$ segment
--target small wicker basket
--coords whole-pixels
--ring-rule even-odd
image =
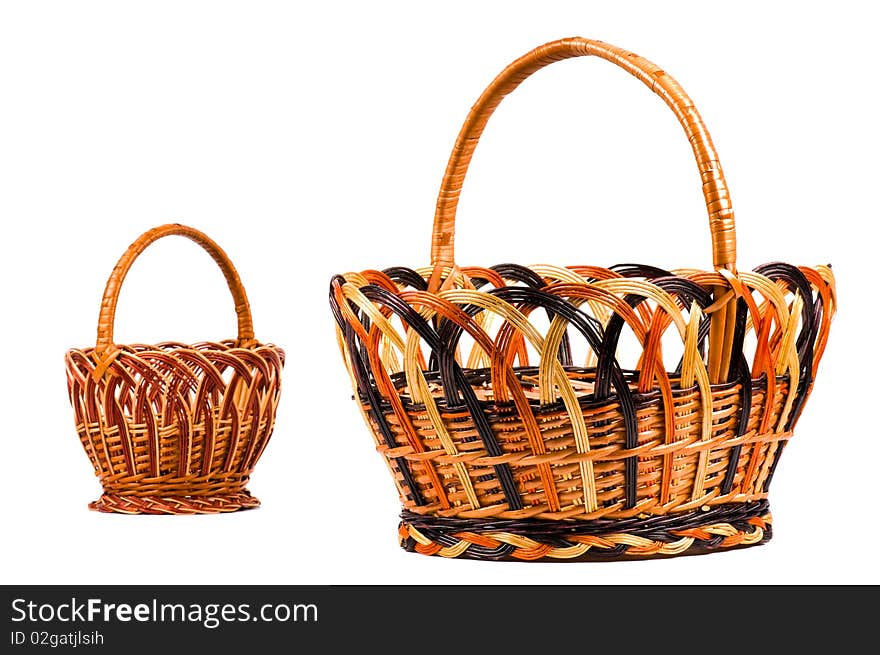
[[[283,349],[255,341],[248,299],[235,268],[223,250],[202,232],[180,225],[167,225],[145,232],[122,256],[107,282],[101,306],[95,348],[68,350],[66,361],[69,394],[79,437],[103,486],[103,496],[88,506],[96,511],[135,514],[193,514],[230,512],[260,505],[245,486],[272,433],[280,391],[280,375],[284,360]],[[115,345],[113,339],[114,316],[120,287],[134,260],[154,241],[170,235],[186,236],[206,250],[221,268],[233,296],[238,317],[238,338],[234,341],[188,345],[177,343]]]
[[[767,491],[781,453],[809,395],[835,309],[834,279],[830,267],[807,268],[772,262],[749,272],[737,271],[734,214],[721,166],[706,128],[688,96],[666,72],[637,55],[597,41],[575,38],[545,44],[509,65],[481,95],[461,129],[443,179],[435,214],[430,267],[413,271],[403,267],[334,276],[329,292],[339,343],[363,415],[389,467],[404,507],[398,536],[404,549],[424,554],[489,560],[606,559],[694,554],[766,543],[772,534]],[[487,121],[504,97],[535,71],[557,60],[586,55],[600,57],[628,71],[664,100],[684,128],[699,168],[712,237],[714,271],[664,270],[649,266],[531,266],[457,267],[453,254],[454,222],[459,195],[471,157]],[[620,343],[633,337],[640,350],[634,367],[623,367]],[[575,361],[575,345],[587,354]]]

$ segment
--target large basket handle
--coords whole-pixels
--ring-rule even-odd
[[[222,270],[233,298],[238,319],[238,345],[246,345],[254,340],[252,317],[247,296],[236,269],[224,251],[206,235],[196,229],[177,224],[168,224],[150,230],[141,235],[127,250],[119,260],[108,279],[103,296],[99,317],[95,352],[100,355],[111,349],[113,344],[113,335],[116,307],[121,286],[134,260],[149,246],[156,241],[167,236],[174,235],[186,237],[205,249]]]
[[[653,63],[639,56],[603,42],[574,37],[551,42],[539,47],[513,62],[498,75],[483,93],[472,108],[460,131],[446,169],[437,202],[433,227],[431,261],[436,270],[432,282],[439,281],[443,267],[454,266],[454,236],[456,211],[464,179],[474,151],[487,122],[502,100],[534,72],[555,61],[581,56],[596,56],[616,64],[644,83],[670,107],[686,132],[699,168],[712,238],[713,260],[715,268],[735,270],[736,248],[734,213],[722,169],[708,131],[692,101],[673,78]]]

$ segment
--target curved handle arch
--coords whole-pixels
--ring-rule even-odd
[[[533,50],[506,67],[485,90],[472,108],[459,133],[447,165],[437,200],[432,236],[431,263],[435,270],[432,282],[438,283],[441,276],[438,272],[455,265],[454,254],[455,218],[461,190],[473,153],[489,119],[502,100],[532,74],[553,62],[580,56],[595,56],[617,65],[644,83],[672,109],[685,131],[693,150],[702,180],[702,189],[708,214],[712,241],[713,263],[716,269],[736,269],[736,238],[733,208],[724,175],[709,133],[692,101],[678,83],[658,66],[635,54],[605,43],[578,37],[573,37],[548,43]]]
[[[95,352],[101,354],[109,350],[113,345],[113,336],[116,308],[121,286],[133,263],[144,250],[159,239],[173,235],[186,237],[200,246],[208,253],[221,269],[234,300],[238,323],[238,341],[240,345],[254,341],[254,335],[252,317],[246,293],[236,269],[222,248],[205,234],[193,228],[178,224],[167,224],[148,231],[141,235],[126,251],[118,261],[107,281],[102,300],[99,316]]]

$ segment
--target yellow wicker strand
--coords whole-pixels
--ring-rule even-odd
[[[475,343],[469,355],[466,366],[471,369],[484,368],[488,368],[490,364],[489,356],[480,345]],[[475,321],[483,331],[489,334],[493,324],[494,314],[486,312],[482,312],[475,317]]]
[[[800,380],[800,364],[796,347],[796,335],[799,324],[803,306],[801,295],[797,293],[792,304],[792,311],[785,329],[780,346],[780,355],[777,365],[777,372],[788,372],[789,378],[789,386],[788,395],[778,422],[778,430],[782,430],[786,424],[795,399]]]
[[[452,546],[442,547],[437,553],[438,556],[449,558],[456,558],[465,553],[470,546],[469,542],[462,540]]]
[[[700,309],[698,304],[694,301],[691,306],[689,320],[685,340],[680,381],[680,388],[690,388],[694,383],[696,361],[700,358],[698,348],[698,343],[699,327],[704,315]]]

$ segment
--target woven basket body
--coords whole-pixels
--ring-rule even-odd
[[[272,433],[279,396],[284,353],[280,348],[255,342],[247,297],[235,269],[223,251],[205,235],[186,226],[168,225],[146,232],[125,253],[108,281],[101,308],[96,348],[70,350],[66,356],[68,388],[79,436],[105,492],[90,508],[101,511],[137,514],[190,514],[228,512],[260,505],[245,486]],[[134,260],[151,242],[169,235],[186,236],[206,249],[223,271],[234,298],[238,315],[238,340],[218,343],[138,345],[114,345],[112,329],[120,285]]]
[[[460,133],[444,178],[435,214],[431,266],[417,270],[396,268],[335,276],[329,298],[338,328],[338,341],[362,411],[404,504],[399,539],[406,550],[449,557],[532,560],[610,559],[701,553],[763,543],[772,536],[767,492],[781,454],[811,390],[835,308],[834,279],[829,267],[806,268],[773,262],[748,273],[736,270],[734,217],[725,181],[709,135],[690,99],[670,76],[643,58],[600,42],[576,38],[549,43],[522,57],[502,72],[477,101]],[[649,86],[674,111],[694,148],[710,221],[715,271],[663,270],[648,266],[531,266],[458,267],[453,256],[455,210],[467,167],[483,128],[500,101],[529,75],[553,61],[581,55],[595,55],[620,66]],[[624,353],[626,343],[638,344],[634,355]]]

